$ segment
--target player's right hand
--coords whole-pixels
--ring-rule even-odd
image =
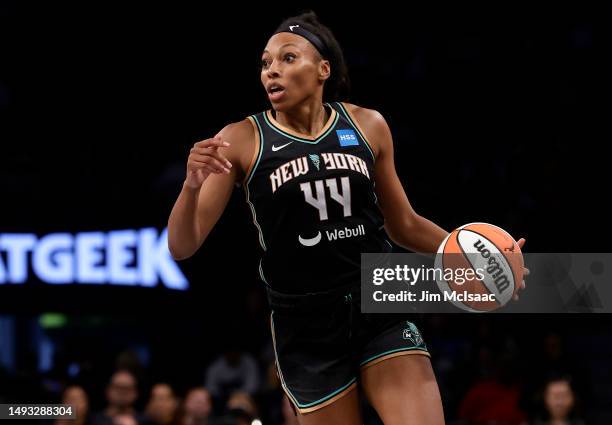
[[[222,174],[228,174],[232,165],[220,152],[218,148],[224,148],[231,145],[223,141],[218,134],[215,137],[197,142],[191,148],[187,163],[187,170],[185,183],[188,187],[196,189],[200,188],[202,184],[211,173]]]

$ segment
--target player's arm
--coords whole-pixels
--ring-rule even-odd
[[[436,252],[439,245],[449,233],[431,221],[417,214],[411,205],[397,175],[394,162],[393,142],[391,132],[384,118],[379,112],[349,104],[349,109],[362,129],[366,137],[372,146],[376,158],[374,178],[376,191],[380,207],[385,219],[385,228],[390,238],[397,244],[403,248],[422,253],[431,253]]]
[[[191,257],[199,249],[225,209],[235,185],[242,180],[245,170],[254,148],[254,131],[250,122],[246,119],[240,122],[233,123],[225,127],[213,138],[196,143],[191,150],[188,162],[187,178],[171,212],[168,222],[168,247],[173,258],[179,260]],[[224,161],[229,160],[231,167]]]

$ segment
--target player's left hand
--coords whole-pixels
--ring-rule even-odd
[[[523,274],[523,279],[521,283],[519,291],[523,290],[527,287],[526,286],[524,278],[525,276],[529,275],[530,272],[528,268],[524,267]],[[518,245],[521,249],[522,250],[526,240],[525,238],[520,238],[517,242]],[[518,301],[519,297],[518,293],[513,296],[513,300]]]

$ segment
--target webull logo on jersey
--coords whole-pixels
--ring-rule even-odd
[[[345,129],[343,130],[336,130],[336,131],[340,146],[344,147],[349,146],[354,146],[359,144],[357,137],[354,131],[350,129]]]
[[[365,235],[365,228],[363,224],[361,224],[353,228],[346,227],[342,229],[335,229],[332,231],[325,231],[324,233],[328,241],[334,241],[340,239],[344,239],[359,236]],[[322,239],[322,234],[320,230],[314,237],[310,238],[305,238],[298,234],[298,241],[304,246],[314,246],[318,244]]]
[[[308,158],[312,161],[318,171],[322,164],[326,170],[350,170],[358,172],[364,175],[369,179],[370,177],[366,162],[362,159],[354,155],[335,152],[333,153],[321,153],[323,164],[320,163],[319,156],[312,154],[291,160],[276,168],[269,176],[272,190],[273,193],[284,184],[296,177],[307,174],[312,170]]]

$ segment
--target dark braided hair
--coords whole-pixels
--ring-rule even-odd
[[[347,100],[350,90],[350,83],[348,71],[342,50],[337,40],[329,28],[321,23],[316,14],[312,11],[307,11],[299,15],[288,18],[281,23],[277,30],[285,28],[289,25],[297,24],[320,38],[326,45],[330,56],[323,58],[330,62],[330,76],[326,81],[324,86],[323,99],[326,102]]]

